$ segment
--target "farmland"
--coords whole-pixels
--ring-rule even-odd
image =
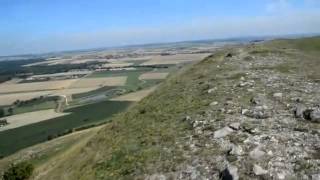
[[[202,48],[195,48],[176,50],[169,47],[139,49],[131,48],[110,51],[106,50],[91,52],[77,52],[69,54],[61,54],[54,57],[43,57],[33,60],[14,63],[4,62],[6,66],[13,66],[4,72],[3,77],[8,78],[0,84],[0,109],[3,113],[0,119],[8,124],[0,125],[0,156],[6,156],[27,147],[53,139],[76,131],[101,125],[111,120],[114,115],[125,110],[151,93],[173,72],[185,65],[199,60],[210,54],[202,52]],[[209,46],[207,50],[212,52],[217,48]]]
[[[3,131],[20,127],[39,122],[63,116],[68,115],[68,113],[58,113],[53,110],[54,109],[51,109],[47,110],[43,110],[25,113],[20,114],[11,116],[5,119],[8,121],[9,125],[6,126],[1,129],[0,130],[1,131]]]
[[[66,132],[66,131],[81,127],[100,123],[105,122],[115,114],[124,110],[130,106],[130,102],[104,101],[105,102],[96,103],[77,107],[65,110],[64,114],[67,113],[70,115],[67,115],[28,125],[0,132],[0,151],[1,155],[5,155],[10,154],[20,149],[42,142],[47,140],[51,137],[53,138],[58,136]]]

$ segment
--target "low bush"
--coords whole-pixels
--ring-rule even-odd
[[[5,180],[25,180],[31,177],[32,173],[34,169],[34,167],[31,163],[27,162],[22,162],[20,163],[11,165],[9,169],[4,173],[3,178]]]

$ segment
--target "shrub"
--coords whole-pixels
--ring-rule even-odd
[[[22,162],[14,165],[11,165],[9,169],[4,173],[3,178],[5,180],[25,180],[31,177],[34,167],[31,163],[26,162]]]
[[[0,118],[5,116],[5,112],[3,108],[0,108]]]

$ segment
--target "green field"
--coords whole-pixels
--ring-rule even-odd
[[[92,91],[81,93],[72,95],[73,100],[74,99],[77,99],[85,97],[92,96],[97,94],[104,93],[108,92],[108,91],[113,89],[117,87],[105,86],[103,87],[102,87]]]
[[[54,109],[56,107],[56,103],[53,101],[46,101],[44,102],[40,102],[40,103],[27,106],[23,106],[15,108],[14,107],[13,114],[18,114],[30,112],[49,109]]]
[[[23,148],[25,148],[47,140],[49,136],[56,136],[65,132],[71,129],[88,125],[101,123],[106,121],[115,114],[123,111],[128,108],[131,103],[129,102],[121,102],[106,101],[78,107],[72,108],[65,111],[66,112],[73,113],[66,116],[60,117],[34,124],[29,125],[6,131],[0,132],[0,155],[5,156],[13,153]]]

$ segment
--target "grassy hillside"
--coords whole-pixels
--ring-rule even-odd
[[[218,178],[225,167],[236,166],[240,175],[244,179],[259,178],[251,171],[254,163],[247,155],[239,157],[231,153],[226,145],[230,144],[243,146],[246,153],[252,151],[258,141],[270,138],[274,134],[279,134],[281,138],[276,140],[287,147],[293,144],[285,144],[291,141],[281,132],[294,135],[301,132],[294,131],[289,122],[295,122],[294,127],[298,129],[305,128],[315,133],[320,125],[296,121],[291,115],[291,110],[287,107],[297,95],[286,89],[292,82],[283,81],[283,85],[277,82],[277,77],[285,79],[294,78],[294,82],[299,81],[295,86],[300,95],[308,99],[310,95],[304,95],[305,82],[312,82],[317,85],[320,74],[316,73],[320,66],[318,56],[320,49],[320,38],[297,40],[280,40],[268,42],[264,44],[227,48],[214,54],[197,64],[187,67],[168,79],[152,94],[133,107],[129,111],[116,116],[92,138],[81,146],[72,149],[61,158],[52,159],[42,166],[46,168],[38,168],[34,174],[34,179],[136,179],[168,177],[174,179],[178,177],[187,179],[187,177]],[[274,108],[275,118],[267,120],[254,120],[245,116],[242,110],[251,107],[252,99],[257,94],[264,94]],[[213,139],[214,134],[229,123],[241,123],[241,129],[224,139]],[[314,173],[317,166],[311,159],[315,160],[319,157],[310,153],[312,157],[308,157],[308,162],[301,159],[295,159],[300,163],[295,172],[302,168],[305,173]],[[273,93],[283,91],[287,96],[280,100],[275,99]],[[280,153],[279,157],[289,154],[283,149],[275,147],[271,152]],[[259,160],[260,164],[270,161],[271,163],[279,161],[271,158],[267,160]],[[285,156],[286,163],[291,165],[290,157]],[[281,122],[281,119],[291,118],[290,121]],[[268,137],[264,136],[261,132],[270,133]],[[269,144],[267,148],[273,148],[275,144]],[[249,145],[244,143],[246,139],[250,140]],[[299,152],[300,148],[296,148],[294,152]],[[314,136],[310,135],[310,142]],[[247,78],[248,82],[242,82]]]

